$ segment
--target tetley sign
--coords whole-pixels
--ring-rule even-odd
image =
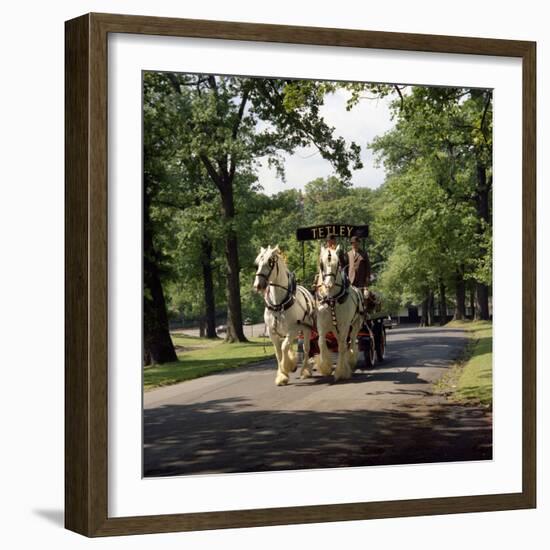
[[[368,236],[368,225],[363,225],[331,224],[324,224],[322,225],[312,226],[310,227],[298,228],[296,234],[298,241],[314,240],[319,239],[326,239],[331,234],[337,235],[335,237],[349,238],[353,236],[364,238]]]

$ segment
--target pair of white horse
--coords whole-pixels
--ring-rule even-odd
[[[326,376],[332,374],[332,355],[327,346],[326,337],[327,333],[332,332],[338,341],[338,358],[334,374],[335,381],[351,378],[358,354],[356,339],[362,323],[363,311],[363,302],[358,290],[347,283],[344,275],[339,266],[338,250],[322,247],[319,262],[320,269],[316,283],[317,290],[315,300],[307,289],[295,283],[294,275],[288,269],[278,246],[261,249],[255,261],[257,268],[254,284],[255,290],[263,293],[265,302],[264,320],[276,353],[278,369],[275,384],[286,385],[289,379],[289,374],[297,369],[296,357],[292,350],[292,345],[299,333],[303,332],[303,361],[300,374],[302,379],[312,375],[309,357],[311,330],[318,330],[320,354],[316,359],[317,365],[321,373]]]

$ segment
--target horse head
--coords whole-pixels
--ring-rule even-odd
[[[331,289],[335,283],[338,274],[339,266],[339,255],[340,247],[339,245],[334,249],[323,246],[321,248],[319,267],[320,267],[320,275],[321,283],[325,286],[327,290]]]
[[[277,267],[278,270],[278,262],[281,252],[277,244],[273,249],[269,244],[267,248],[261,247],[260,251],[254,263],[257,267],[253,287],[257,292],[261,292],[265,291],[269,283],[273,270]]]

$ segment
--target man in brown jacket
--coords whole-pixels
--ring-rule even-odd
[[[369,258],[367,252],[359,248],[360,242],[359,237],[353,236],[351,240],[352,249],[348,252],[349,264],[349,270],[348,274],[350,282],[354,287],[361,288],[368,287],[370,283],[371,269]]]

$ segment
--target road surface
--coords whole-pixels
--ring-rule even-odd
[[[144,393],[144,476],[155,476],[223,472],[239,472],[488,459],[492,458],[492,423],[490,413],[481,408],[451,404],[445,398],[433,393],[431,384],[440,378],[462,352],[468,338],[463,330],[439,328],[398,328],[388,331],[387,360],[369,371],[357,371],[351,380],[334,383],[332,377],[324,377],[315,371],[313,378],[300,381],[298,372],[292,375],[288,387],[275,387],[275,367],[272,361],[228,371]]]

